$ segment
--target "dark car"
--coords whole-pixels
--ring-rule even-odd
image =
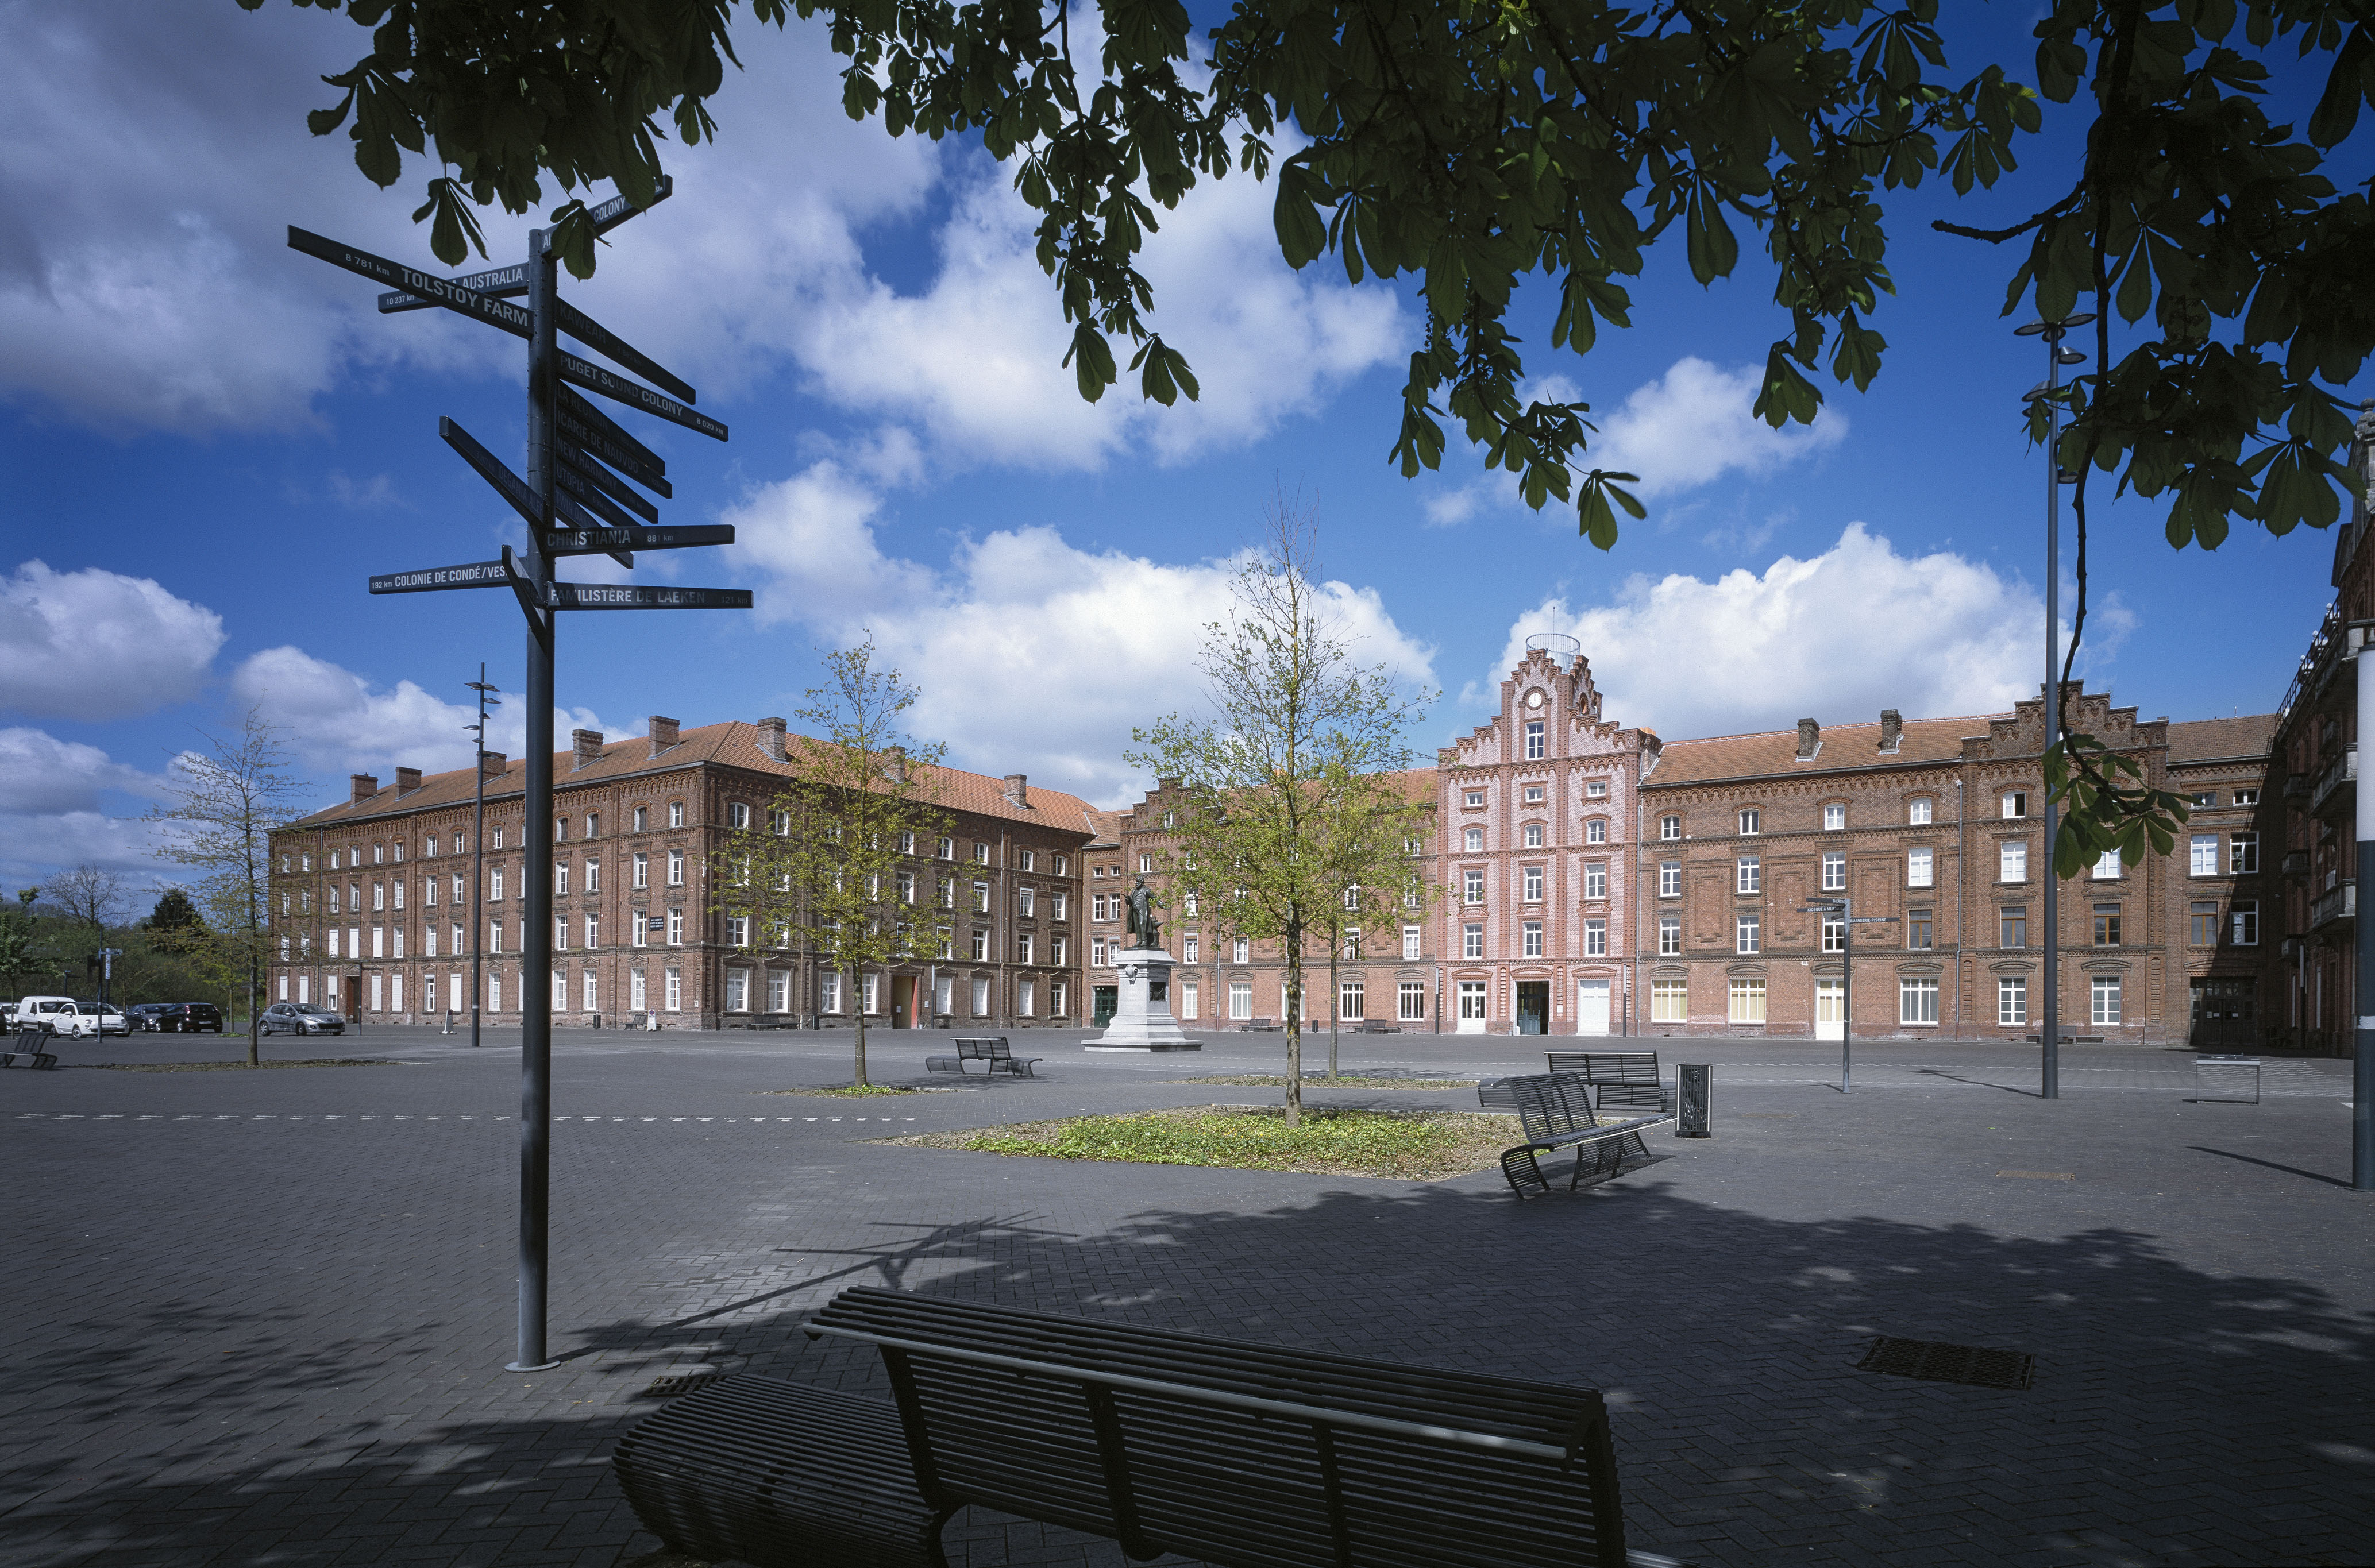
[[[157,1032],[160,1028],[158,1016],[171,1005],[161,1003],[135,1004],[123,1010],[130,1029],[135,1032]]]
[[[158,1032],[224,1032],[225,1023],[223,1011],[214,1004],[206,1002],[154,1003],[157,1009],[148,1027]]]
[[[260,1032],[265,1035],[285,1032],[303,1034],[343,1034],[344,1020],[334,1011],[311,1003],[280,1003],[266,1008],[260,1020]]]

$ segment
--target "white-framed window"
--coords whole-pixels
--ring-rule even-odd
[[[1826,912],[1821,915],[1819,949],[1826,954],[1846,951],[1848,928],[1843,913]]]
[[[1766,980],[1762,977],[1734,977],[1729,984],[1729,1022],[1735,1024],[1761,1024],[1766,1020]]]
[[[1188,980],[1181,983],[1178,988],[1179,1005],[1176,1016],[1184,1020],[1195,1020],[1199,1018],[1200,994],[1200,983],[1195,980]]]
[[[563,914],[554,916],[554,946],[557,950],[566,950],[568,947],[569,925],[568,917]]]
[[[684,870],[685,855],[682,850],[669,850],[668,854],[668,885],[673,887],[684,885]]]
[[[1365,1020],[1365,984],[1363,977],[1348,977],[1341,980],[1339,988],[1338,1015],[1341,1020]]]
[[[1463,902],[1472,904],[1483,903],[1484,895],[1484,872],[1481,869],[1469,869],[1463,873]]]
[[[1538,902],[1542,901],[1544,887],[1544,867],[1538,866],[1529,866],[1522,868],[1521,876],[1523,891],[1522,898],[1525,902]]]
[[[2116,975],[2097,975],[2090,977],[2090,1020],[2096,1026],[2118,1026],[2122,1020],[2121,979]]]
[[[985,881],[976,881],[972,886],[974,913],[986,914],[989,908],[990,884]]]
[[[1678,861],[1661,861],[1659,866],[1659,896],[1662,898],[1679,897],[1682,893],[1682,863]]]
[[[749,921],[747,916],[728,915],[726,919],[726,939],[728,946],[738,949],[748,947]]]
[[[2028,795],[2026,791],[2010,791],[2001,796],[2001,816],[2006,819],[2026,818]]]
[[[1843,831],[1846,826],[1847,807],[1842,803],[1826,803],[1822,812],[1823,827],[1825,831]]]
[[[2000,1026],[2019,1026],[2027,1023],[2027,980],[2024,977],[1999,977],[1997,984],[1998,1021]]]
[[[2257,872],[2259,856],[2259,834],[2255,831],[2236,831],[2229,835],[2228,871],[2235,875],[2250,875]]]
[[[2093,867],[2091,875],[2093,880],[2117,879],[2121,876],[2122,865],[2121,852],[2115,848],[2102,854]]]
[[[2247,947],[2259,945],[2259,910],[2257,901],[2238,900],[2230,905],[2230,925],[2232,943],[2237,946]]]
[[[1933,819],[1933,801],[1927,796],[1912,798],[1908,804],[1908,820],[1910,825],[1930,825]]]
[[[983,929],[975,929],[970,933],[970,956],[973,962],[987,962],[988,958],[989,933]]]
[[[1821,889],[1826,891],[1843,891],[1847,886],[1846,857],[1845,852],[1826,852],[1822,857],[1821,873]]]
[[[1250,940],[1247,937],[1239,937],[1235,938],[1232,945],[1233,954],[1232,962],[1238,964],[1244,964],[1249,961]]]
[[[504,897],[504,869],[499,867],[490,869],[488,902],[502,902]],[[332,913],[338,913],[338,900],[337,890],[333,886],[331,907]]]
[[[974,845],[974,859],[975,864],[987,866],[990,861],[990,845],[986,842],[976,842]]]
[[[666,919],[666,939],[668,946],[681,946],[683,942],[684,922],[684,911],[679,907],[668,910]]]
[[[2190,837],[2189,875],[2198,877],[2216,876],[2219,868],[2218,834],[2213,833],[2194,833]]]
[[[861,975],[861,992],[863,1011],[868,1016],[878,1015],[880,1011],[880,974],[869,972]]]
[[[769,970],[767,973],[767,1011],[780,1014],[788,1011],[790,973],[783,970]]]
[[[682,971],[672,967],[666,970],[664,976],[664,991],[663,1010],[672,1013],[682,1011]]]
[[[1999,881],[2003,882],[2020,882],[2027,879],[2027,845],[2026,841],[2012,841],[1999,843]]]
[[[1679,978],[1654,979],[1651,987],[1651,1021],[1660,1023],[1684,1023],[1688,1016],[1688,981]]]
[[[1482,827],[1471,827],[1464,830],[1463,842],[1466,853],[1482,853],[1484,847],[1484,832]]]
[[[1761,916],[1755,912],[1742,912],[1736,914],[1735,949],[1738,954],[1752,955],[1761,951]]]
[[[750,825],[750,808],[746,803],[730,802],[727,808],[727,820],[729,828],[735,830],[747,830]],[[729,979],[729,995],[731,983]]]
[[[975,978],[971,985],[971,1006],[973,1017],[986,1018],[990,1015],[990,984],[987,978]]]
[[[1542,956],[1542,922],[1536,920],[1522,922],[1521,934],[1521,957],[1539,958]]]
[[[1199,936],[1195,933],[1186,933],[1182,939],[1182,962],[1192,965],[1199,961]]]
[[[1051,918],[1060,923],[1069,919],[1069,894],[1063,890],[1051,890]]]
[[[1401,957],[1404,961],[1417,961],[1422,956],[1422,927],[1415,925],[1406,925],[1401,928]]]
[[[1591,844],[1601,844],[1608,842],[1608,822],[1606,819],[1593,818],[1585,822],[1585,843]]]
[[[1603,862],[1590,862],[1584,867],[1584,897],[1588,900],[1600,900],[1607,897],[1607,864]]]
[[[1587,798],[1605,798],[1608,794],[1608,782],[1604,779],[1592,779],[1586,782],[1585,792]]]
[[[949,926],[937,927],[935,934],[935,953],[940,961],[952,961],[954,956],[953,932]]]
[[[1141,853],[1139,857],[1139,869],[1141,874],[1152,874],[1155,869],[1153,854],[1148,853]]]
[[[1754,894],[1761,890],[1761,864],[1759,856],[1744,855],[1736,858],[1736,893],[1741,894]]]
[[[736,1013],[748,1012],[750,971],[742,969],[728,969],[726,973],[726,1010]]]
[[[1034,979],[1024,978],[1016,981],[1016,1013],[1018,1017],[1027,1018],[1035,1016],[1036,984]]]
[[[1426,1008],[1427,996],[1425,983],[1404,980],[1398,984],[1397,1010],[1398,1021],[1406,1022],[1424,1021],[1427,1016]]]
[[[1485,803],[1485,792],[1481,789],[1471,789],[1464,792],[1463,802],[1466,808],[1482,808]]]
[[[631,886],[634,889],[641,890],[649,887],[649,855],[647,852],[636,852],[632,857]]]
[[[1605,957],[1607,952],[1607,920],[1601,917],[1589,917],[1584,921],[1584,956],[1588,958]]]
[[[642,832],[648,831],[648,807],[637,806],[632,810],[632,831]],[[456,853],[460,853],[458,847]]]
[[[1487,983],[1481,981],[1460,981],[1459,984],[1458,1005],[1459,1020],[1466,1022],[1484,1020],[1488,1015]]]
[[[1034,961],[1034,938],[1032,933],[1024,932],[1017,934],[1017,958],[1019,962],[1028,964]]]
[[[2232,793],[2232,804],[2238,807],[2247,807],[2258,805],[2260,797],[2260,791],[2258,787],[2237,788]]]
[[[647,978],[644,970],[636,969],[630,973],[630,1007],[632,1010],[640,1012],[647,1009]]]
[[[1342,936],[1341,958],[1348,961],[1359,961],[1362,957],[1362,933],[1359,927],[1346,927]]]
[[[1482,922],[1471,922],[1463,924],[1462,957],[1473,961],[1484,957],[1484,927]]]
[[[1936,977],[1922,976],[1900,978],[1900,1023],[1932,1025],[1939,1023],[1940,984]]]
[[[1682,951],[1682,922],[1680,914],[1661,914],[1659,918],[1658,941],[1657,950],[1660,956],[1678,956]]]
[[[1229,1018],[1234,1020],[1247,1020],[1252,1019],[1253,987],[1251,981],[1233,981],[1229,989]]]
[[[1666,815],[1660,819],[1660,839],[1667,841],[1679,840],[1682,836],[1682,818],[1678,815]]]
[[[1524,759],[1530,760],[1544,760],[1546,754],[1546,722],[1540,720],[1525,721],[1524,737]]]
[[[686,804],[680,800],[668,803],[668,825],[672,830],[685,827]]]
[[[938,838],[935,852],[936,857],[944,860],[953,859],[954,843],[952,837],[944,835]]]
[[[1545,798],[1545,789],[1543,785],[1538,784],[1524,785],[1521,794],[1521,801],[1526,804],[1541,804]]]
[[[1761,813],[1757,808],[1743,808],[1737,812],[1738,833],[1744,836],[1756,834],[1760,831]]]
[[[1907,886],[1916,888],[1928,888],[1934,885],[1934,850],[1928,847],[1908,848],[1907,859]]]
[[[646,912],[639,909],[630,912],[630,946],[640,949],[647,945],[646,925],[648,917]]]
[[[1541,823],[1527,823],[1522,830],[1522,841],[1525,848],[1542,848],[1544,843],[1544,825]]]

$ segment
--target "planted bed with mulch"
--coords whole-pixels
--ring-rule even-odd
[[[908,1146],[963,1149],[1016,1156],[1191,1165],[1423,1181],[1439,1180],[1497,1167],[1499,1153],[1519,1138],[1516,1117],[1467,1112],[1401,1112],[1306,1106],[1298,1126],[1288,1126],[1282,1107],[1205,1105],[1116,1115],[1085,1115],[960,1131],[925,1133],[880,1141]]]

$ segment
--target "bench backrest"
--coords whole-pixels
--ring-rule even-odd
[[[1506,1079],[1529,1140],[1544,1140],[1598,1126],[1589,1090],[1580,1075],[1567,1072],[1517,1077]]]
[[[1001,1060],[1010,1059],[1010,1050],[1006,1037],[980,1037],[976,1038],[959,1038],[956,1042],[961,1058],[971,1059]]]
[[[1551,1052],[1546,1054],[1551,1072],[1575,1072],[1593,1085],[1658,1085],[1661,1082],[1657,1053]]]
[[[1623,1568],[1622,1515],[1605,1410],[1597,1390],[1385,1362],[859,1288],[843,1293],[819,1314],[807,1331],[872,1341],[884,1354],[924,1497],[939,1508],[972,1503],[1117,1539],[1133,1558],[1174,1552],[1230,1568],[1502,1568],[1512,1563]]]

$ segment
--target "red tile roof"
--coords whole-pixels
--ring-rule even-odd
[[[2218,759],[2263,756],[2270,750],[2278,715],[2268,713],[2236,717],[2172,723],[2168,725],[2168,762],[2175,764]]]
[[[1881,725],[1877,722],[1823,725],[1816,757],[1802,762],[1795,759],[1799,734],[1795,728],[1727,737],[1667,741],[1659,754],[1660,760],[1643,784],[1648,788],[1801,772],[1812,773],[1849,769],[1941,763],[1959,759],[1964,739],[1987,736],[1991,720],[2009,718],[2009,713],[1906,720],[1896,752],[1880,751]]]

